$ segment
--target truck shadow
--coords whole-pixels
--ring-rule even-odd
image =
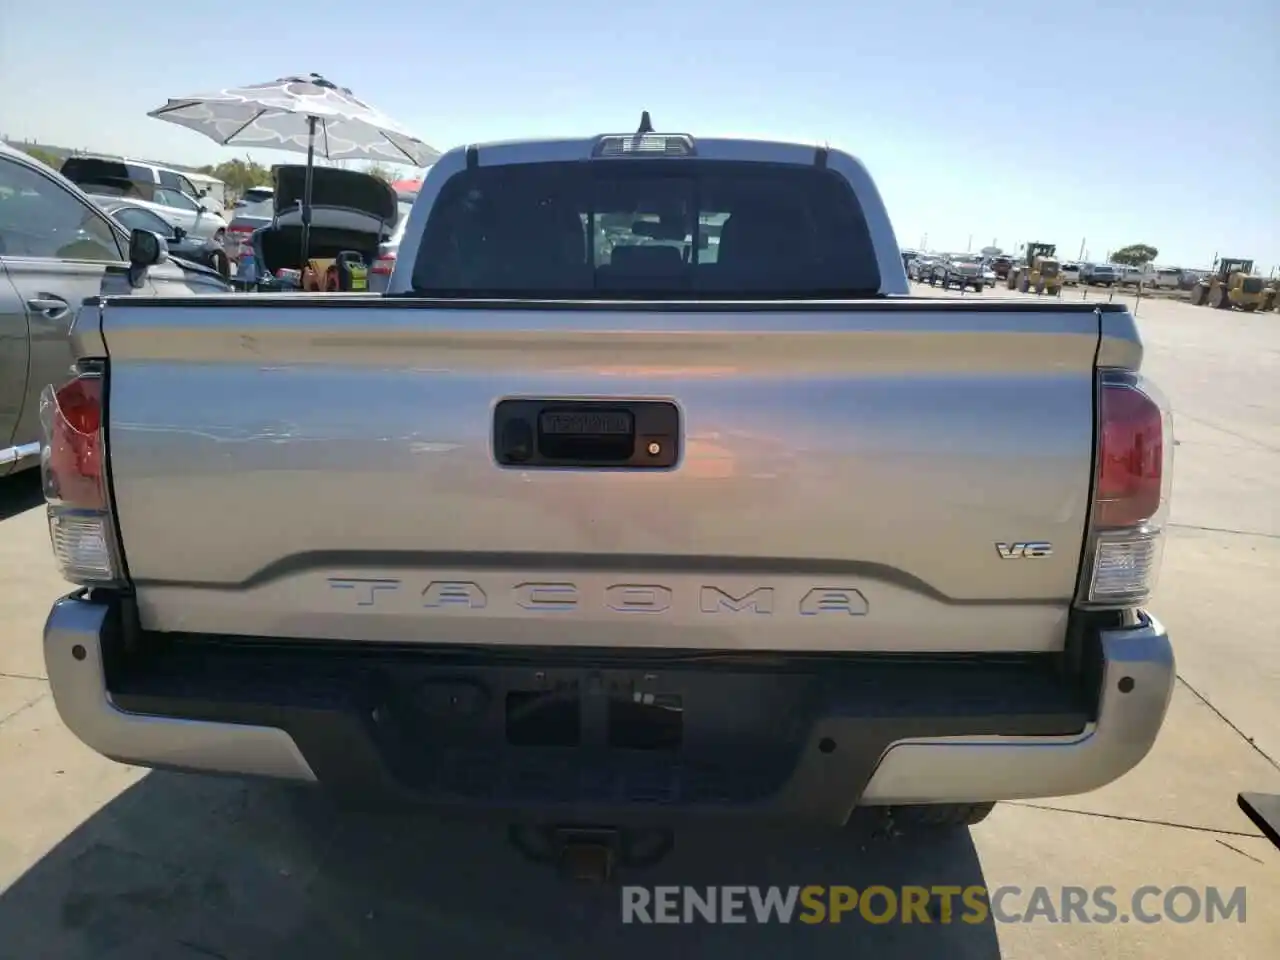
[[[9,956],[66,960],[241,958],[473,957],[570,958],[682,956],[774,960],[779,957],[998,958],[999,948],[993,924],[962,922],[960,901],[951,923],[869,923],[853,911],[838,924],[642,925],[622,923],[618,887],[569,885],[547,867],[528,862],[511,848],[502,826],[402,814],[337,813],[323,798],[267,785],[154,772],[98,811],[0,895],[0,923]],[[981,866],[967,830],[954,830],[912,838],[739,826],[677,829],[675,851],[656,867],[621,874],[618,883],[649,885],[848,885],[854,888],[982,884]]]
[[[0,478],[0,521],[8,519],[44,503],[39,470],[29,469],[16,474]]]

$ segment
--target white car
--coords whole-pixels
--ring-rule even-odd
[[[91,196],[102,197],[123,198],[138,206],[151,210],[172,225],[182,227],[188,235],[213,242],[221,245],[225,240],[227,221],[221,216],[194,199],[176,190],[160,187],[154,188],[152,202],[140,199],[127,190],[99,184],[82,184],[81,188]]]
[[[1144,276],[1143,285],[1147,287],[1159,289],[1176,289],[1180,288],[1183,271],[1177,268],[1164,268],[1156,267],[1148,270]]]

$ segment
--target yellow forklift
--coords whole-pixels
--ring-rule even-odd
[[[1015,262],[1010,268],[1006,279],[1007,289],[1025,293],[1033,290],[1038,294],[1060,295],[1063,284],[1063,276],[1060,263],[1056,257],[1056,245],[1036,242],[1026,244],[1024,262]]]
[[[1219,261],[1214,273],[1195,284],[1190,290],[1190,302],[1194,305],[1207,305],[1216,309],[1238,308],[1249,313],[1267,307],[1268,297],[1267,283],[1264,278],[1253,273],[1254,261],[1232,258],[1224,258]],[[1274,293],[1271,298],[1274,304]]]

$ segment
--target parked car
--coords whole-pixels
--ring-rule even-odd
[[[1117,274],[1117,284],[1120,286],[1137,286],[1144,281],[1147,275],[1143,268],[1130,265],[1116,265],[1115,267]]]
[[[194,186],[197,191],[193,198],[214,212],[228,220],[229,210],[227,187],[224,181],[210,175],[195,172],[186,174],[187,180]]]
[[[1010,271],[1013,265],[1013,258],[1006,255],[998,255],[992,257],[989,264],[997,279],[1000,280],[1007,280]]]
[[[1094,264],[1090,263],[1082,265],[1080,274],[1082,282],[1088,286],[1097,286],[1114,287],[1119,282],[1120,276],[1118,269],[1112,264]]]
[[[220,246],[225,242],[226,221],[222,217],[183,194],[163,188],[158,188],[153,192],[154,202],[143,200],[126,187],[122,189],[114,189],[108,184],[87,184],[83,187],[90,196],[103,199],[126,199],[136,206],[150,210],[174,227],[181,227],[189,236],[210,241]]]
[[[1080,283],[1081,279],[1081,273],[1083,265],[1081,263],[1072,261],[1062,263],[1060,268],[1062,275],[1064,285],[1076,285]]]
[[[274,200],[270,197],[254,202],[237,202],[231,219],[226,229],[224,249],[230,261],[237,264],[241,261],[242,255],[251,245],[252,234],[257,230],[270,224],[274,214]]]
[[[1141,286],[1148,289],[1177,289],[1183,272],[1175,268],[1158,268],[1152,265],[1141,267],[1126,266],[1121,268],[1120,281],[1121,286]]]
[[[389,239],[380,245],[377,255],[370,269],[369,290],[376,292],[384,292],[397,261],[399,249],[403,239],[408,220],[414,201],[412,197],[401,193],[398,197],[398,219]]]
[[[1191,290],[1197,286],[1203,281],[1213,275],[1213,272],[1199,269],[1183,269],[1181,273],[1178,284],[1178,288],[1184,290]]]
[[[109,294],[150,296],[224,292],[230,288],[212,271],[185,261],[163,258],[146,267],[130,269],[131,232],[104,212],[74,184],[26,154],[0,143],[0,476],[37,464],[39,452],[41,391],[49,382],[62,382],[74,359],[68,331],[84,299]]]
[[[126,180],[139,188],[138,197],[148,201],[154,201],[149,188],[161,187],[181,193],[196,201],[200,201],[202,192],[189,174],[178,169],[131,159],[89,155],[73,155],[65,159],[59,171],[71,181],[82,187],[104,177],[113,181]]]
[[[331,261],[345,251],[358,253],[371,271],[393,235],[402,207],[391,185],[371,174],[332,167],[316,167],[312,173],[312,212],[306,264],[302,260],[301,202],[306,182],[306,166],[292,164],[275,166],[271,222],[249,235],[257,276],[268,283],[282,270],[297,271],[304,278],[303,288],[310,286],[305,275],[307,269],[324,274],[317,278],[323,289],[334,289]]]
[[[961,290],[971,288],[980,293],[985,289],[984,268],[979,258],[971,255],[955,255],[934,266],[935,277],[944,289],[954,287]]]
[[[99,207],[129,231],[143,229],[164,237],[171,257],[199,264],[214,270],[225,279],[230,276],[230,261],[223,246],[212,240],[191,236],[181,227],[171,225],[151,208],[136,201],[110,198],[96,198]]]
[[[148,207],[174,226],[180,226],[192,237],[215,240],[219,245],[224,242],[226,221],[214,207],[197,198],[196,189],[184,175],[177,185],[178,175],[167,169],[131,161],[73,155],[64,162],[61,169],[64,175],[90,195],[128,199]],[[176,185],[169,185],[166,180],[174,180]]]
[[[238,212],[241,208],[271,201],[274,194],[273,186],[266,186],[255,186],[247,188],[235,202],[232,213]]]
[[[910,262],[908,269],[909,279],[919,282],[929,282],[932,278],[934,266],[938,259],[930,255],[919,255]]]
[[[45,477],[58,569],[77,589],[53,605],[42,640],[51,699],[74,736],[117,762],[237,776],[263,776],[524,821],[593,826],[556,835],[576,848],[635,817],[774,815],[843,826],[857,807],[877,809],[895,825],[980,822],[998,801],[1089,792],[1133,769],[1155,744],[1176,680],[1168,632],[1147,610],[1167,515],[1171,445],[1168,408],[1142,372],[1138,327],[1123,303],[1011,300],[995,313],[947,298],[910,300],[888,214],[864,166],[837,148],[651,135],[481,144],[449,151],[432,169],[407,224],[386,295],[92,302],[77,355],[90,368],[58,387],[81,423],[105,416],[111,438],[51,416]],[[724,220],[715,252],[688,240],[688,210]],[[608,215],[634,226],[597,261],[590,239]]]

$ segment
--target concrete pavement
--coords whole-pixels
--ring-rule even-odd
[[[417,818],[337,814],[317,798],[265,786],[136,770],[98,758],[61,728],[44,680],[38,634],[50,601],[64,589],[53,571],[34,477],[0,482],[0,805],[0,958],[164,960],[434,956],[533,957],[602,956],[873,957],[1069,957],[1258,958],[1280,943],[1280,856],[1234,806],[1238,790],[1280,791],[1280,649],[1273,603],[1280,552],[1276,477],[1280,470],[1280,316],[1225,313],[1152,299],[1138,308],[1152,374],[1175,402],[1177,439],[1174,520],[1156,611],[1175,635],[1181,678],[1165,730],[1152,755],[1130,776],[1088,796],[1003,805],[979,828],[914,839],[728,827],[680,834],[672,858],[633,880],[647,884],[942,884],[1115,886],[1121,902],[1142,885],[1248,887],[1246,923],[885,925],[637,927],[620,924],[617,891],[565,888],[514,854],[498,829]]]

